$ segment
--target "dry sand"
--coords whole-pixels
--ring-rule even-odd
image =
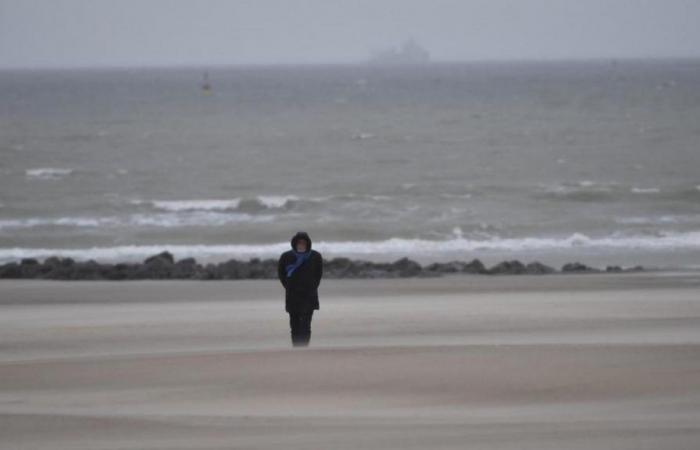
[[[630,274],[522,276],[454,276],[432,279],[382,280],[324,280],[319,288],[321,309],[314,314],[310,347],[292,348],[281,288],[277,280],[81,282],[0,280],[0,449],[399,449],[700,449],[700,277],[694,274]]]

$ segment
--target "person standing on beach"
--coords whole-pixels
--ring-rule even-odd
[[[285,310],[289,313],[291,332],[292,346],[297,347],[308,346],[311,334],[311,322],[314,310],[320,309],[317,290],[321,281],[323,270],[322,254],[311,248],[312,243],[308,233],[299,230],[291,239],[292,249],[281,254],[278,264],[278,276],[285,289]]]

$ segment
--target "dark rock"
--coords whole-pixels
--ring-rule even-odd
[[[462,269],[465,265],[465,263],[460,261],[452,261],[445,263],[431,263],[425,267],[425,271],[429,272],[440,273],[457,273],[462,271]]]
[[[277,279],[277,263],[278,263],[277,259],[269,258],[261,262],[261,270],[264,275],[264,278],[269,279]]]
[[[423,270],[420,264],[406,257],[400,259],[395,261],[392,265],[392,271],[396,271],[400,277],[410,277],[418,275]]]
[[[172,269],[171,277],[178,279],[189,279],[197,277],[197,273],[201,270],[201,266],[199,266],[194,258],[186,258],[176,262]]]
[[[142,265],[138,266],[134,272],[134,276],[139,279],[166,279],[170,278],[173,271],[174,261],[173,255],[169,252],[165,251],[147,258]]]
[[[170,264],[174,264],[174,259],[173,255],[169,252],[168,251],[164,251],[160,253],[147,258],[148,259],[144,260],[144,264],[147,264],[155,262],[157,260],[161,260]]]
[[[134,266],[126,263],[117,263],[108,270],[103,272],[106,279],[113,280],[127,280],[133,278],[134,274],[136,270]]]
[[[146,259],[141,263],[100,264],[93,260],[77,262],[70,258],[51,256],[45,259],[43,263],[33,258],[24,258],[17,262],[8,263],[0,266],[0,278],[35,278],[77,280],[99,280],[176,279],[212,280],[227,279],[276,279],[278,259],[274,258],[263,259],[253,257],[248,261],[231,260],[216,264],[199,265],[194,258],[185,258],[176,262],[170,252],[164,251]],[[433,263],[424,267],[417,262],[405,257],[392,262],[374,262],[363,260],[353,260],[343,257],[337,257],[330,260],[324,259],[324,278],[382,278],[431,277],[457,273],[492,274],[547,274],[557,272],[554,268],[536,261],[526,265],[517,260],[503,261],[488,270],[478,258],[468,262],[454,260],[446,263]],[[589,273],[602,271],[577,262],[565,264],[560,271],[566,273]],[[623,269],[618,266],[607,266],[605,272],[635,272],[645,270],[641,265]]]
[[[217,275],[217,278],[224,279],[244,279],[251,278],[251,268],[249,264],[235,259],[230,260],[214,266],[214,270]]]
[[[537,261],[535,261],[526,265],[525,270],[526,274],[551,274],[557,271],[553,268]]]
[[[60,266],[61,264],[61,259],[56,256],[52,256],[45,259],[43,264],[47,266]]]
[[[95,261],[91,259],[89,261],[77,263],[72,273],[73,279],[82,280],[98,280],[103,278],[100,264]]]
[[[0,278],[11,279],[22,278],[22,270],[19,264],[15,262],[11,262],[0,266]]]
[[[221,279],[220,273],[218,269],[218,266],[211,263],[208,263],[204,268],[199,277],[200,279],[204,280],[208,280]]]
[[[594,268],[590,267],[578,262],[568,263],[562,266],[561,272],[585,273],[592,272],[599,272],[599,270]]]
[[[31,258],[23,258],[20,262],[21,278],[36,278],[42,275],[42,266],[37,259]]]
[[[380,268],[372,267],[367,267],[359,270],[354,276],[356,278],[398,278],[398,273],[394,272],[390,272],[386,270]]]
[[[324,261],[324,277],[337,278],[348,278],[347,274],[352,271],[354,264],[349,258],[341,257],[337,257],[328,261]]]
[[[478,259],[474,259],[465,265],[462,270],[463,273],[484,274],[490,273],[483,263]]]
[[[480,260],[475,259],[468,263],[463,261],[452,261],[444,263],[431,263],[424,268],[424,272],[429,274],[470,273],[479,273],[481,274],[488,273],[488,271]]]
[[[179,260],[178,260],[176,264],[181,265],[192,266],[197,264],[195,258],[189,257]]]
[[[61,258],[53,256],[45,259],[42,268],[41,267],[42,278],[62,280],[68,280],[73,278],[73,274],[75,262],[72,258]]]
[[[249,273],[249,278],[253,279],[257,279],[264,278],[264,270],[262,267],[261,262],[259,258],[253,258],[248,261]]]
[[[489,273],[494,274],[522,274],[526,273],[526,267],[520,261],[516,260],[510,261],[504,261],[495,265],[489,269]]]

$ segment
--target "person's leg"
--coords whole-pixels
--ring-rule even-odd
[[[297,317],[295,313],[291,311],[289,312],[290,326],[290,331],[292,343],[294,345],[296,341],[296,329]]]
[[[302,345],[304,339],[303,335],[302,322],[302,316],[298,313],[294,312],[290,312],[290,328],[292,344],[294,346],[298,346]]]
[[[313,313],[313,309],[307,313],[301,315],[301,323],[300,325],[302,337],[302,342],[304,346],[308,346],[310,341],[311,333],[311,324]]]

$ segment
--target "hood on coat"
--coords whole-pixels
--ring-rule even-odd
[[[307,247],[307,251],[310,251],[312,247],[312,242],[307,232],[301,231],[299,231],[292,237],[291,242],[292,249],[296,249],[296,241],[302,238],[306,240],[308,244]]]

